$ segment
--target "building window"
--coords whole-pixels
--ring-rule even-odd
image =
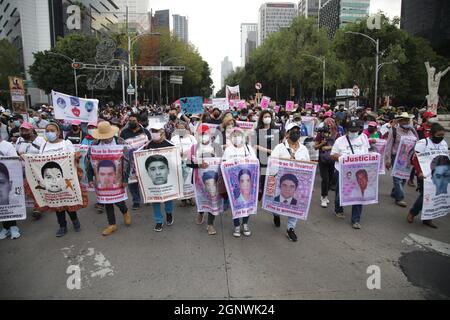
[[[5,12],[6,12],[10,5],[10,3],[9,3],[5,6],[4,11]]]

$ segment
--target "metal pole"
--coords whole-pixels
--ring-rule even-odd
[[[126,102],[125,97],[125,79],[124,81],[125,74],[124,70],[124,66],[122,63],[121,67],[122,81],[122,96],[123,104],[124,106]]]
[[[159,94],[160,92],[159,97],[159,104],[162,105],[162,82],[161,75],[161,71],[160,69],[159,76],[159,88],[160,86],[159,91],[160,91]],[[160,60],[160,68],[162,64],[162,63]]]
[[[379,54],[379,39],[377,39],[376,42],[376,55],[375,74],[375,80],[374,105],[374,112],[377,112],[377,101],[378,83],[378,72]]]
[[[323,85],[322,102],[322,106],[325,102],[325,80],[326,70],[325,72],[326,64],[326,60],[324,56],[323,61]]]
[[[129,66],[128,75],[128,83],[131,84],[131,67],[130,69],[131,63],[131,40],[129,32],[128,23],[128,6],[126,6],[126,28],[128,44],[128,68]]]
[[[321,4],[321,0],[319,0],[318,16],[318,30],[320,30],[320,14]]]
[[[77,69],[73,68],[74,73],[75,87],[75,96],[78,97],[78,93],[77,82],[77,77],[76,70]],[[75,63],[75,60],[74,61]]]
[[[135,101],[136,106],[138,102],[138,94],[137,79],[137,64],[135,64],[135,98],[136,96]]]

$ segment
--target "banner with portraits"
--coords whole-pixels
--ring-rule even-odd
[[[54,110],[55,119],[60,119],[72,121],[74,120],[78,120],[82,122],[97,122],[98,106],[99,100],[95,99],[86,99],[68,95],[58,92],[52,90],[52,98]]]
[[[23,170],[21,161],[19,157],[0,157],[0,221],[22,220],[26,219],[26,215],[25,196],[23,182]]]
[[[423,208],[422,209],[421,220],[428,220],[442,217],[450,213],[450,158],[447,150],[432,150],[417,155],[424,178]]]
[[[365,205],[378,203],[378,189],[379,171],[380,155],[377,153],[368,153],[370,154],[341,156],[339,159],[340,168],[339,181],[339,189],[340,205],[342,206],[355,205]]]
[[[228,100],[225,98],[213,98],[212,100],[212,104],[213,106],[218,108],[222,111],[228,110],[229,108]]]
[[[129,184],[138,182],[138,180],[136,176],[136,169],[135,164],[133,159],[134,157],[134,152],[141,148],[143,146],[148,142],[148,136],[144,133],[140,135],[133,138],[126,139],[125,141],[127,145],[127,151],[128,157],[130,160],[130,174],[128,182]]]
[[[196,202],[198,212],[208,212],[214,215],[218,215],[224,211],[223,205],[224,203],[223,197],[219,194],[220,184],[223,184],[221,169],[222,158],[203,158],[202,162],[208,163],[208,167],[204,169],[200,168],[194,170],[194,186]]]
[[[144,203],[150,203],[165,202],[171,200],[183,198],[183,178],[180,165],[181,161],[180,153],[178,147],[170,147],[138,151],[134,153],[134,158],[138,180],[144,199]]]
[[[314,187],[315,176],[317,164],[303,161],[273,158],[270,156],[268,164],[263,196],[262,208],[270,212],[280,215],[297,218],[297,219],[306,220],[308,215]]]
[[[80,154],[80,159],[79,163],[81,170],[82,168],[83,175],[80,181],[80,184],[85,187],[87,191],[94,192],[96,188],[91,188],[89,185],[86,170],[86,156],[89,150],[90,146],[88,145],[82,145],[74,144],[75,151],[79,152]]]
[[[77,169],[75,163],[75,152],[63,152],[61,153],[39,154],[38,155],[28,154],[21,155],[25,161],[25,172],[27,181],[37,204],[40,207],[58,208],[67,206],[71,207],[81,205],[83,205],[83,201],[80,184],[77,173]]]
[[[94,173],[94,182],[97,202],[101,204],[106,204],[117,203],[128,199],[127,192],[123,186],[124,154],[124,145],[93,145],[91,148],[91,162]]]
[[[221,169],[223,178],[229,198],[233,219],[245,217],[257,213],[258,192],[259,184],[259,160],[251,158],[238,158],[222,162]]]
[[[179,199],[181,200],[190,199],[194,197],[195,196],[193,180],[193,168],[188,167],[187,164],[187,160],[183,159],[182,161],[181,159],[181,169],[183,185],[183,196]]]
[[[385,153],[387,142],[387,140],[383,139],[375,139],[376,141],[377,142],[371,146],[373,147],[369,150],[380,154],[380,163],[379,174],[385,174]]]
[[[233,87],[226,85],[226,99],[229,105],[231,106],[230,103],[230,101],[236,100],[240,100],[240,89],[239,85],[237,85]]]
[[[402,136],[399,144],[394,162],[392,171],[391,175],[398,178],[403,179],[409,179],[412,167],[411,160],[414,150],[415,144],[417,139],[414,137],[408,137]]]
[[[306,116],[302,116],[302,123],[305,127],[307,132],[307,135],[310,137],[315,137],[315,131],[316,118],[314,117]]]
[[[180,103],[180,106],[183,114],[187,113],[192,115],[195,114],[201,114],[204,112],[203,105],[203,98],[198,96],[196,97],[187,97],[181,98],[179,99]]]

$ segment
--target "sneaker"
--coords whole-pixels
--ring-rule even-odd
[[[168,213],[166,215],[166,222],[167,226],[169,226],[173,225],[174,222],[173,215]]]
[[[233,234],[234,237],[240,237],[241,235],[241,230],[240,226],[236,227],[235,228]]]
[[[293,228],[291,228],[287,230],[287,235],[288,239],[294,242],[296,242],[298,239],[296,234]]]
[[[431,221],[433,220],[425,220],[424,219],[423,224],[434,229],[435,229],[439,228]]]
[[[67,228],[65,227],[60,227],[57,232],[56,235],[56,237],[63,237],[67,232]]]
[[[280,227],[280,216],[276,215],[274,215],[273,220],[274,224],[277,228]]]
[[[355,222],[357,223],[353,223],[353,226],[352,224],[353,229],[361,229],[361,226],[359,222]]]
[[[341,219],[345,218],[345,217],[344,213],[339,212],[341,213],[335,213],[335,215],[336,217]]]
[[[204,222],[204,214],[198,214],[196,220],[196,224],[198,225],[202,225]]]
[[[330,199],[329,201],[328,197],[325,197],[325,199],[328,205],[330,203]]]
[[[161,223],[157,223],[154,228],[154,231],[159,232],[161,232],[163,229],[163,224]]]
[[[208,225],[207,228],[208,234],[211,235],[215,235],[217,233],[213,225]]]
[[[408,186],[412,187],[416,187],[415,183],[411,180],[408,180],[407,185],[408,183]]]
[[[79,232],[81,230],[81,226],[79,221],[78,219],[74,221],[73,224],[75,232]]]
[[[321,197],[321,207],[323,208],[327,208],[328,204],[327,199],[323,197]]]
[[[9,229],[7,229],[3,228],[0,232],[0,240],[2,240],[6,238],[11,235],[11,233]]]
[[[33,210],[31,216],[32,214],[33,219],[35,220],[39,220],[42,216],[41,212],[37,211],[38,210]]]
[[[129,212],[127,211],[124,215],[123,213],[124,223],[126,226],[130,226],[131,224],[131,216]]]
[[[102,232],[103,237],[104,236],[108,236],[110,235],[116,231],[117,231],[117,226],[115,225],[109,225],[109,226],[105,228]]]
[[[395,204],[401,207],[407,207],[407,206],[406,202],[402,200],[403,201],[396,201]]]
[[[16,239],[20,237],[21,235],[19,231],[19,228],[16,226],[12,226],[10,229],[11,239]]]
[[[244,236],[251,236],[251,232],[249,228],[248,224],[243,224],[243,232]]]
[[[132,210],[139,210],[140,208],[140,204],[138,203],[134,203],[132,207]]]

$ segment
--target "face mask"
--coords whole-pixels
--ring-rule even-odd
[[[204,144],[208,144],[210,140],[210,137],[207,135],[203,135],[201,138],[201,142]]]
[[[301,135],[299,131],[294,131],[289,134],[289,139],[293,142],[297,142],[300,138]]]
[[[349,132],[348,135],[349,138],[353,140],[354,139],[356,139],[359,135],[359,133],[357,132]]]
[[[41,120],[40,119],[39,117],[33,117],[34,122],[37,123]]]
[[[236,136],[238,137],[234,137],[232,140],[232,141],[235,146],[239,146],[242,145],[243,141],[243,138],[240,136]]]
[[[158,132],[154,133],[153,131],[151,134],[151,136],[153,141],[159,141],[161,138],[161,134]]]
[[[17,120],[13,122],[14,126],[16,127],[20,127],[21,124],[20,121]]]
[[[411,125],[407,124],[409,125],[401,125],[402,128],[406,130],[411,129]]]
[[[55,132],[46,132],[45,135],[48,141],[52,142],[56,140],[57,138],[57,136]]]
[[[31,138],[31,134],[27,134],[29,133],[25,134],[21,134],[21,137],[26,140],[29,140]]]
[[[93,136],[93,133],[95,129],[88,129],[88,134],[91,136]]]
[[[241,116],[240,119],[242,121],[246,121],[247,119],[247,117],[243,116]]]
[[[263,121],[263,123],[267,125],[271,123],[272,119],[270,118],[264,118]]]
[[[177,117],[175,116],[177,115],[170,115],[169,118],[171,121],[175,121]]]
[[[431,137],[431,140],[434,144],[438,144],[442,142],[444,138],[445,137]]]

